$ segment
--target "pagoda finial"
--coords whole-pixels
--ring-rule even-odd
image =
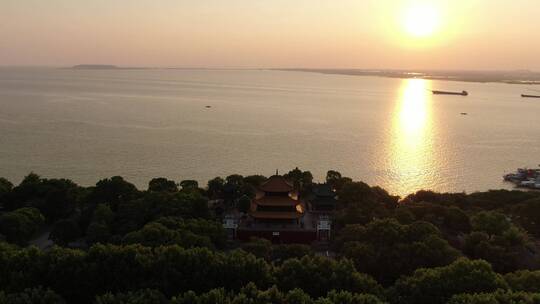
[[[275,173],[276,176],[279,175],[278,170],[277,168],[276,171],[276,175]]]

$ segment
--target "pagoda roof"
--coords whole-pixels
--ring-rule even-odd
[[[265,206],[294,206],[296,205],[300,202],[289,197],[287,196],[264,196],[262,197],[253,201],[258,205]]]
[[[272,176],[265,182],[259,187],[260,190],[266,192],[290,192],[294,190],[294,189],[293,185],[286,180],[283,176],[275,175],[273,176]]]

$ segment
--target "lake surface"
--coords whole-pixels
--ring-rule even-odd
[[[233,173],[272,175],[277,168],[283,173],[295,167],[311,171],[317,181],[323,181],[327,169],[335,169],[350,177],[380,186],[395,194],[404,195],[423,188],[441,191],[472,191],[512,187],[502,182],[502,174],[523,166],[536,167],[540,162],[540,100],[519,98],[520,93],[531,92],[529,85],[490,84],[335,75],[300,72],[254,70],[79,70],[44,68],[0,68],[0,174],[17,184],[31,170],[43,176],[69,178],[82,185],[91,185],[101,178],[120,175],[144,189],[151,178],[161,176],[177,180],[194,178],[205,184],[208,179]],[[428,89],[469,91],[469,97],[432,95]]]

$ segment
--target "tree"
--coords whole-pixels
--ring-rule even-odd
[[[157,290],[145,289],[141,289],[143,290],[131,291],[126,293],[122,293],[114,294],[108,293],[104,295],[96,297],[95,304],[168,304],[169,302],[161,292]]]
[[[278,245],[273,245],[271,253],[271,260],[276,261],[285,261],[289,259],[295,258],[299,259],[307,255],[313,255],[313,252],[310,246],[302,244],[282,244]]]
[[[195,180],[184,180],[180,182],[180,186],[182,187],[182,190],[187,191],[192,191],[198,189],[198,182]]]
[[[267,179],[268,178],[262,175],[251,175],[249,176],[245,176],[243,180],[243,183],[251,186],[255,188],[256,188],[263,184]]]
[[[249,242],[245,243],[242,245],[242,249],[247,252],[250,253],[259,258],[263,258],[267,260],[269,260],[271,255],[272,249],[272,243],[269,241],[265,239],[255,238],[251,238]]]
[[[0,216],[0,234],[3,234],[8,242],[24,245],[38,230],[45,220],[43,216],[37,208],[24,207],[26,208],[21,208],[14,211],[5,213]]]
[[[448,265],[459,256],[459,252],[451,247],[441,236],[440,231],[434,226],[426,222],[415,222],[409,225],[402,225],[393,219],[374,220],[365,226],[357,225],[347,226],[338,233],[336,241],[340,253],[354,262],[357,269],[373,276],[381,283],[387,285],[392,284],[399,276],[411,274],[415,270],[422,267],[431,267]]]
[[[238,210],[244,213],[246,213],[250,210],[251,206],[251,199],[246,195],[244,195],[240,197],[238,201]]]
[[[56,244],[61,246],[65,246],[74,241],[78,238],[81,234],[78,224],[75,220],[71,219],[58,220],[55,224],[54,224],[50,233],[49,238],[51,240]]]
[[[103,179],[98,182],[89,197],[90,201],[97,204],[102,203],[108,203],[113,211],[117,210],[120,203],[134,199],[138,195],[138,191],[136,187],[132,184],[126,181],[120,176],[115,176],[108,179]]]
[[[485,293],[465,294],[461,294],[453,296],[446,304],[512,304],[516,303],[523,304],[533,304],[540,303],[540,294],[536,293],[515,292],[507,291],[498,291],[494,293]]]
[[[540,293],[540,270],[533,271],[527,270],[521,270],[513,273],[509,273],[504,276],[505,281],[506,281],[512,290],[517,291],[522,291]]]
[[[506,283],[500,275],[494,272],[490,265],[484,261],[472,261],[465,259],[460,259],[449,265],[442,267],[427,269],[418,269],[410,276],[400,278],[389,291],[389,298],[392,303],[401,303],[406,304],[411,303],[423,303],[444,304],[454,295],[465,293],[487,293],[496,291],[498,289],[507,289],[508,287]]]
[[[5,198],[4,197],[12,190],[13,186],[13,184],[9,181],[7,179],[3,178],[0,177],[0,207],[2,207],[3,206],[5,202],[4,203]]]
[[[149,182],[148,191],[161,192],[176,192],[178,191],[178,187],[175,181],[166,179],[167,178],[154,178]]]
[[[105,223],[103,224],[109,225],[113,222],[114,218],[114,214],[109,206],[105,204],[99,204],[95,209],[93,213],[92,220],[92,222]]]
[[[290,171],[284,175],[285,178],[293,182],[295,188],[301,191],[302,191],[306,188],[307,188],[312,185],[313,180],[313,176],[311,172],[309,171],[303,171],[296,167],[296,168]]]
[[[491,236],[492,235],[500,235],[505,231],[510,228],[511,224],[510,220],[503,214],[497,212],[491,211],[483,211],[473,216],[472,220],[472,230],[477,231],[484,232]]]
[[[23,291],[18,293],[4,294],[0,291],[0,303],[4,304],[61,304],[65,303],[64,299],[53,291],[49,289],[45,289],[41,287],[36,288],[28,288]]]
[[[86,239],[87,243],[91,244],[100,243],[107,243],[110,239],[112,235],[109,227],[106,223],[102,222],[93,222],[87,227],[86,234]]]
[[[335,189],[339,181],[342,177],[341,173],[337,171],[332,170],[328,170],[326,176],[326,183],[328,183],[331,187]]]
[[[43,179],[36,174],[32,173],[25,177],[21,183],[3,196],[4,206],[9,210],[14,210],[23,207],[33,207],[38,208],[48,222],[53,222],[58,219],[70,216],[74,211],[77,206],[78,200],[79,187],[71,181],[66,179]]]
[[[335,260],[318,256],[305,256],[300,259],[291,259],[284,262],[276,268],[275,275],[278,286],[281,290],[287,291],[298,287],[308,294],[314,297],[318,297],[326,295],[330,290],[346,290],[357,293],[369,293],[378,295],[382,293],[382,288],[374,279],[367,275],[357,272],[352,262],[346,259]]]
[[[207,182],[209,183],[207,184],[208,190],[208,196],[211,198],[215,198],[219,197],[222,193],[225,182],[221,177],[217,177]]]

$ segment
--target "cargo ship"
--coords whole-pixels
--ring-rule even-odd
[[[467,91],[457,92],[446,91],[432,90],[432,93],[438,95],[453,95],[468,96],[468,92]]]
[[[540,98],[540,95],[535,95],[521,94],[521,97],[526,98]]]

